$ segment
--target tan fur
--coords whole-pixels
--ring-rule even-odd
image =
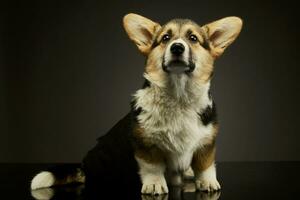
[[[192,162],[192,168],[195,172],[195,173],[203,171],[209,167],[214,162],[215,158],[215,145],[213,144],[208,144],[203,147],[199,148],[194,154]]]
[[[179,30],[178,24],[172,22],[164,26],[161,30],[157,31],[155,38],[160,41],[162,36],[169,30],[175,33],[174,38],[178,38],[181,37],[186,39],[185,36],[187,30],[191,30],[198,38],[201,43],[208,42],[209,50],[206,50],[201,46],[193,44],[189,44],[195,55],[202,55],[204,62],[200,63],[202,67],[199,73],[194,73],[195,79],[201,83],[205,83],[210,80],[211,76],[212,76],[214,60],[221,55],[224,51],[236,38],[239,34],[242,26],[242,22],[239,18],[235,17],[228,17],[223,19],[213,22],[201,27],[191,22],[188,22]],[[157,67],[157,62],[162,60],[158,57],[162,55],[165,49],[165,45],[161,43],[158,47],[158,49],[156,49],[149,55],[148,60],[146,67],[146,72],[153,77],[153,79],[158,81],[163,82],[165,78],[161,69]],[[227,28],[231,28],[230,32],[226,35],[224,40],[220,40]]]
[[[140,148],[136,149],[135,154],[135,156],[147,162],[152,164],[159,163],[163,162],[164,160],[163,152],[161,150],[154,146],[146,148]]]
[[[139,49],[144,55],[148,55],[151,49],[151,45],[153,41],[153,37],[158,30],[160,29],[160,25],[157,23],[150,20],[139,15],[133,14],[127,14],[123,19],[123,25],[130,39],[136,44]]]
[[[190,47],[195,55],[202,55],[204,59],[198,60],[198,64],[202,66],[202,67],[197,74],[197,70],[194,74],[194,79],[200,83],[205,83],[209,81],[212,75],[213,69],[213,62],[215,57],[214,54],[214,50],[209,51],[209,52],[200,45],[196,44],[190,43]],[[189,29],[195,35],[196,35],[202,45],[207,40],[207,36],[204,29],[197,25],[191,22],[187,22],[187,24],[185,24],[179,29],[178,24],[172,22],[162,28],[156,35],[157,41],[160,41],[163,35],[167,33],[170,29],[174,35],[173,37],[174,39],[179,38],[183,38],[188,44],[189,42],[185,36],[186,33]],[[162,85],[162,84],[166,78],[163,72],[160,67],[157,67],[161,61],[161,56],[165,52],[166,45],[162,43],[156,48],[154,49],[150,53],[148,57],[148,61],[146,65],[146,73],[150,75],[151,77]]]
[[[148,142],[143,139],[143,134],[144,130],[140,126],[136,124],[133,130],[134,137],[142,143],[142,145],[137,145],[135,148],[135,156],[147,162],[152,164],[159,163],[164,161],[163,152],[158,148],[150,143],[146,143]]]
[[[145,70],[146,74],[148,74],[151,78],[154,84],[156,83],[158,85],[162,87],[164,87],[165,73],[164,74],[163,70],[159,69],[158,64],[160,62],[162,62],[161,54],[162,55],[164,51],[164,48],[160,46],[156,48],[154,49],[156,50],[151,51],[148,57],[148,58]]]
[[[194,153],[191,165],[196,174],[197,173],[202,172],[214,163],[216,150],[215,143],[215,138],[218,132],[218,126],[216,123],[213,128],[213,136],[211,142],[204,146],[200,148]]]
[[[237,17],[228,17],[221,19],[208,24],[203,27],[206,32],[207,32],[210,43],[211,53],[214,58],[215,58],[219,57],[230,44],[236,39],[240,32],[242,27],[243,23],[241,19]]]

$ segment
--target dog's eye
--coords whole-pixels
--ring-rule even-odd
[[[164,36],[163,34],[162,41],[165,42],[166,42],[170,40],[170,35],[169,34],[165,34]]]
[[[192,34],[189,36],[189,40],[193,42],[197,42],[198,40],[197,36],[196,36]]]

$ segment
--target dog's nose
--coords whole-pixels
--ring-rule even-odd
[[[172,44],[172,45],[170,49],[171,53],[177,56],[181,55],[184,51],[185,49],[184,45],[181,43],[176,43]]]

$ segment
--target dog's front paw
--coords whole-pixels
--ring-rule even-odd
[[[157,195],[164,194],[168,193],[168,188],[166,184],[158,183],[146,183],[148,184],[143,184],[141,192],[142,194],[146,194]]]
[[[196,188],[201,191],[206,191],[211,192],[216,191],[221,189],[221,187],[218,181],[216,180],[218,179],[199,179],[201,180],[196,180]]]

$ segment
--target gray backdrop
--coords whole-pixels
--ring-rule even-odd
[[[142,74],[145,60],[134,45],[128,39],[122,27],[122,16],[129,12],[138,13],[163,23],[175,17],[190,18],[202,24],[225,16],[236,15],[244,19],[244,27],[239,38],[216,63],[215,74],[212,84],[212,93],[217,104],[221,127],[218,139],[218,161],[300,160],[299,131],[299,82],[300,68],[297,57],[299,52],[299,16],[297,6],[287,1],[283,4],[256,0],[244,2],[235,0],[219,1],[137,1],[69,1],[29,1],[11,2],[1,6],[1,12],[0,80],[0,162],[79,162],[83,156],[96,142],[96,138],[103,134],[128,112],[130,98],[134,91],[142,86],[143,80]]]

